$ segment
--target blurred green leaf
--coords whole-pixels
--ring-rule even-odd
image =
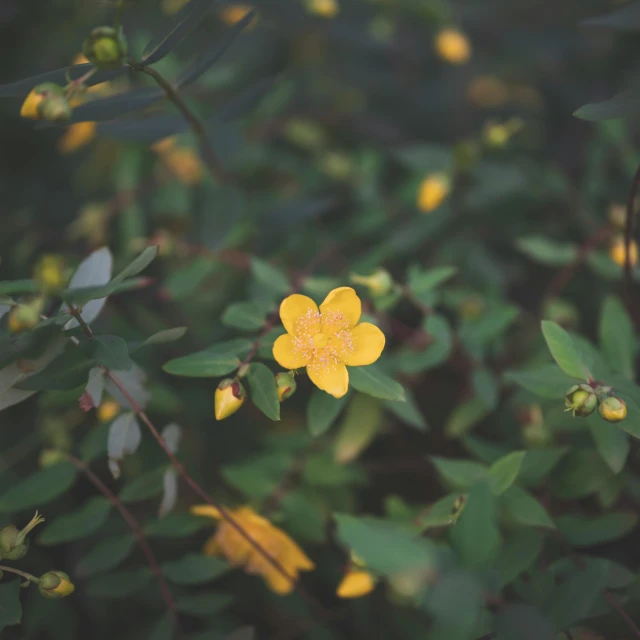
[[[526,455],[526,451],[515,451],[508,454],[493,464],[488,471],[488,479],[493,492],[497,495],[504,493],[515,481],[521,468],[524,459]]]
[[[229,571],[231,567],[225,562],[219,558],[204,556],[197,554],[189,554],[175,561],[163,563],[162,569],[168,580],[181,585],[188,585],[199,584],[211,581]]]
[[[253,457],[249,457],[235,464],[226,465],[222,471],[223,477],[231,484],[245,494],[254,498],[266,497],[271,494],[286,475],[293,463],[293,456],[285,452],[271,452]]]
[[[222,316],[221,320],[223,324],[230,327],[247,331],[254,331],[262,328],[266,321],[266,317],[269,310],[264,304],[256,302],[240,302],[229,305],[225,310]]]
[[[196,533],[209,524],[204,518],[185,513],[172,512],[160,519],[148,522],[144,530],[146,535],[150,537],[155,537],[178,538],[190,536]]]
[[[260,363],[251,363],[246,379],[248,383],[252,402],[271,420],[280,420],[280,403],[278,397],[275,376],[267,366]]]
[[[20,601],[20,580],[13,580],[9,582],[0,584],[0,631],[3,631],[6,627],[20,624],[22,617],[22,609]]]
[[[449,459],[431,455],[431,459],[443,481],[447,486],[453,489],[465,490],[470,488],[475,482],[486,475],[488,469],[483,465],[474,461]]]
[[[555,470],[552,476],[551,490],[557,497],[570,500],[587,496],[593,493],[611,477],[612,473],[599,453],[593,449],[580,449],[570,452]]]
[[[488,415],[489,411],[482,399],[475,397],[464,401],[457,405],[447,420],[445,427],[445,435],[451,438],[460,438],[464,436]]]
[[[135,111],[140,111],[166,98],[165,92],[160,89],[149,87],[144,87],[102,98],[90,100],[74,108],[70,119],[70,123],[89,122],[98,122],[117,118]]]
[[[515,604],[509,604],[501,608],[496,617],[495,626],[497,635],[495,640],[555,640],[556,636],[550,621],[545,615],[533,606],[519,603]]]
[[[207,618],[212,618],[228,607],[233,602],[233,597],[229,595],[212,591],[208,591],[191,595],[186,595],[178,599],[176,603],[176,607],[179,612],[195,616],[199,616]]]
[[[496,561],[496,569],[499,576],[500,587],[502,588],[511,583],[523,573],[533,566],[543,550],[544,534],[532,528],[522,530],[518,528],[505,538],[501,552]]]
[[[516,244],[520,251],[535,261],[550,266],[564,266],[572,263],[577,259],[578,253],[578,249],[576,245],[572,243],[559,243],[540,235],[531,235],[533,236],[521,237],[516,240]]]
[[[428,508],[428,514],[418,517],[417,522],[422,532],[436,527],[449,526],[454,523],[454,509],[456,501],[461,497],[458,493],[445,496],[434,503]]]
[[[402,349],[396,357],[395,362],[399,370],[404,373],[411,374],[422,372],[440,365],[448,359],[453,347],[453,333],[449,324],[445,317],[437,314],[431,314],[425,320],[423,326],[425,332],[431,337],[431,342],[424,351],[418,351],[414,349]]]
[[[148,246],[130,263],[111,280],[112,283],[121,283],[126,279],[135,276],[142,271],[157,257],[159,246]]]
[[[246,355],[251,347],[251,342],[243,339],[236,339],[214,345],[206,349],[168,361],[163,367],[164,371],[176,375],[188,377],[220,377],[232,372],[240,366],[240,358]]]
[[[115,571],[94,577],[87,582],[85,592],[88,597],[93,598],[101,598],[110,599],[127,598],[140,591],[148,585],[152,579],[152,575],[149,569],[145,567],[142,569],[126,569]]]
[[[558,528],[563,537],[573,546],[588,547],[616,540],[629,534],[636,527],[638,520],[638,515],[629,511],[610,512],[596,517],[565,515],[559,516],[556,520]]]
[[[551,354],[558,365],[566,374],[572,377],[585,380],[591,377],[591,373],[587,367],[583,362],[570,335],[561,327],[557,323],[550,321],[542,321],[541,325],[543,334]]]
[[[608,27],[625,31],[633,31],[640,30],[640,2],[631,2],[605,15],[585,20],[581,23],[585,26],[598,27]]]
[[[403,387],[397,382],[385,374],[373,364],[365,367],[348,367],[351,386],[356,390],[368,395],[385,400],[398,401],[405,401],[405,395]]]
[[[319,389],[314,389],[307,407],[307,422],[310,433],[313,437],[317,437],[328,431],[340,414],[347,402],[349,395],[346,395],[341,398],[336,398]]]
[[[133,366],[133,361],[130,359],[128,346],[125,340],[118,336],[112,335],[105,335],[95,336],[81,344],[86,355],[90,360],[98,362],[108,369],[119,371],[129,371]]]
[[[556,365],[545,365],[530,371],[508,371],[503,374],[504,379],[508,382],[514,382],[531,392],[543,397],[557,399],[564,398],[567,390],[575,381],[568,376]]]
[[[86,384],[90,370],[96,365],[96,359],[88,359],[80,349],[74,347],[69,349],[55,359],[42,370],[28,377],[16,385],[19,389],[38,390],[67,391]]]
[[[143,342],[140,346],[141,347],[157,344],[164,344],[176,341],[182,338],[187,333],[188,329],[187,327],[177,327],[160,331],[152,335]]]
[[[412,392],[405,388],[405,402],[384,401],[384,408],[390,412],[402,422],[420,431],[426,432],[428,429],[428,424],[419,407]]]
[[[382,425],[382,405],[377,399],[361,394],[355,394],[348,406],[343,420],[337,431],[334,442],[334,457],[339,464],[347,464],[359,456],[365,448],[369,446],[379,432]]]
[[[79,539],[94,534],[106,523],[113,505],[107,499],[101,496],[96,496],[91,498],[77,511],[58,517],[46,525],[38,538],[38,543],[44,545],[51,545],[60,544]]]
[[[489,369],[483,368],[478,368],[473,371],[472,378],[472,383],[475,394],[482,402],[487,409],[491,410],[495,409],[499,401],[499,383],[497,378]]]
[[[619,299],[613,296],[608,296],[603,305],[599,328],[599,336],[602,349],[610,365],[629,379],[633,379],[634,371],[634,362],[637,344],[633,324],[623,305]]]
[[[595,122],[612,119],[622,118],[637,113],[640,106],[640,91],[636,88],[632,88],[617,94],[608,100],[584,105],[574,112],[574,116],[580,119]]]
[[[163,488],[163,479],[165,467],[153,470],[140,475],[131,482],[126,484],[119,493],[119,497],[121,501],[126,503],[144,500],[161,495]]]
[[[261,287],[278,295],[283,295],[289,292],[291,287],[288,278],[284,272],[278,268],[258,258],[253,257],[251,262],[252,274],[255,279]]]
[[[501,495],[500,504],[505,512],[512,521],[518,524],[531,527],[540,527],[552,529],[556,528],[555,524],[541,503],[533,495],[516,485],[512,485]]]
[[[116,567],[129,556],[136,544],[135,538],[131,533],[109,537],[97,543],[78,563],[76,568],[78,575],[85,577],[108,571]]]
[[[587,417],[587,423],[597,450],[613,472],[617,474],[624,468],[630,449],[630,443],[628,434],[615,426],[603,420],[595,413]]]

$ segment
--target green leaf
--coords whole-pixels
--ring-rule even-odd
[[[39,293],[39,286],[37,282],[33,280],[14,280],[12,281],[0,281],[0,295],[9,295],[23,293]]]
[[[346,395],[341,398],[336,398],[319,389],[314,389],[307,407],[307,422],[310,433],[314,438],[324,434],[331,427],[338,417],[345,406],[349,396]]]
[[[145,533],[148,537],[156,537],[179,538],[191,536],[210,524],[206,519],[186,513],[171,512],[162,518],[148,523],[144,529]]]
[[[589,614],[602,590],[606,585],[608,577],[608,571],[606,565],[592,564],[583,569],[577,569],[574,575],[557,586],[549,595],[549,614],[554,623],[555,629],[560,631],[584,620]]]
[[[516,451],[508,454],[493,464],[488,471],[489,482],[493,492],[497,495],[504,493],[516,480],[526,454],[526,451]]]
[[[391,575],[408,570],[427,573],[433,569],[436,561],[436,552],[432,543],[408,530],[381,520],[370,518],[360,518],[347,514],[336,514],[335,519],[338,526],[337,535],[341,542],[358,556],[373,571],[382,575]]]
[[[455,490],[465,490],[469,488],[478,480],[486,475],[487,471],[486,467],[478,462],[467,460],[458,460],[432,456],[431,459],[445,485]]]
[[[428,424],[419,407],[412,392],[405,388],[405,402],[384,401],[384,408],[394,415],[402,422],[420,431],[424,432],[428,431]]]
[[[189,554],[175,561],[163,563],[162,569],[167,579],[177,584],[186,585],[192,585],[212,581],[230,570],[230,565],[218,558],[196,554]]]
[[[416,523],[419,525],[421,532],[438,527],[449,526],[453,524],[455,520],[454,515],[454,509],[456,501],[460,498],[460,494],[456,493],[445,496],[430,506],[427,514],[418,518]]]
[[[164,344],[176,341],[182,338],[186,333],[188,329],[187,327],[177,327],[160,331],[147,338],[140,346],[141,347],[157,344]]]
[[[575,262],[578,255],[578,249],[576,245],[572,243],[558,243],[544,236],[538,235],[530,235],[532,236],[521,237],[516,240],[516,244],[519,250],[536,262],[550,266],[564,266]]]
[[[21,389],[33,390],[67,391],[86,384],[90,370],[95,366],[96,361],[86,357],[80,348],[70,348],[55,359],[42,370],[28,377],[16,386]]]
[[[549,349],[554,359],[560,368],[568,375],[575,378],[587,380],[592,376],[585,364],[583,363],[571,337],[561,326],[554,322],[550,321],[542,321],[541,325],[543,334]]]
[[[635,87],[617,94],[608,100],[595,103],[586,104],[575,111],[573,115],[578,118],[589,121],[601,121],[620,118],[636,114],[640,108],[640,91]]]
[[[280,403],[278,397],[276,384],[274,375],[266,365],[259,363],[254,363],[250,365],[247,379],[252,400],[256,407],[260,409],[266,416],[272,420],[280,420]]]
[[[356,390],[371,396],[385,400],[398,401],[405,401],[405,393],[403,387],[397,382],[390,377],[383,373],[374,365],[363,367],[349,367],[349,377],[351,385]]]
[[[96,336],[82,343],[85,353],[92,361],[96,361],[109,369],[117,371],[126,371],[131,370],[134,364],[129,355],[128,347],[126,341],[119,336],[111,335],[104,335],[100,336]]]
[[[260,286],[273,293],[283,295],[288,293],[291,288],[288,278],[284,272],[259,258],[253,257],[251,263],[252,275]]]
[[[479,318],[463,322],[459,329],[458,334],[460,340],[467,350],[477,359],[482,359],[486,351],[492,347],[496,341],[504,336],[512,324],[516,321],[520,314],[519,308],[509,304],[498,304],[483,312]]]
[[[122,282],[127,278],[133,277],[144,270],[156,257],[158,253],[158,246],[150,246],[145,248],[139,256],[138,256],[128,265],[111,280],[112,283],[118,283]]]
[[[519,477],[520,483],[526,486],[538,486],[569,451],[568,447],[549,447],[542,449],[529,449],[524,459],[520,470]]]
[[[613,473],[617,474],[624,468],[630,449],[630,442],[628,434],[615,426],[601,419],[597,413],[593,413],[587,419],[587,423],[595,444],[596,448]]]
[[[460,438],[467,434],[470,430],[485,418],[489,412],[485,403],[482,399],[475,397],[462,402],[458,404],[449,417],[445,426],[445,435],[452,438]]]
[[[458,271],[457,267],[451,266],[443,266],[434,268],[424,271],[420,269],[412,269],[409,274],[408,283],[408,287],[415,296],[422,300],[424,295],[429,293],[438,286],[455,275]]]
[[[138,289],[142,288],[147,285],[149,281],[145,278],[134,278],[119,282],[110,281],[106,284],[97,286],[77,287],[60,292],[60,297],[65,301],[71,304],[86,306],[90,301],[95,301],[105,298],[110,295]]]
[[[634,362],[636,350],[636,342],[633,324],[622,303],[617,297],[609,296],[605,301],[602,311],[599,328],[600,345],[609,363],[613,369],[620,372],[628,378],[633,380],[634,372]]]
[[[78,575],[86,577],[105,572],[116,567],[130,555],[136,543],[135,538],[132,534],[124,534],[122,535],[109,537],[97,543],[95,547],[80,560],[76,568]]]
[[[512,485],[501,495],[500,504],[504,510],[506,515],[515,523],[531,527],[540,527],[552,529],[556,528],[555,524],[545,509],[535,497],[517,485]]]
[[[560,399],[564,397],[569,386],[576,382],[568,376],[556,365],[546,365],[531,371],[508,371],[503,374],[505,381],[518,384],[527,390],[540,396],[547,398]]]
[[[289,453],[278,451],[266,453],[259,456],[246,458],[234,464],[226,465],[222,471],[224,479],[243,493],[254,498],[265,498],[271,494],[286,475],[293,463],[293,457]]]
[[[500,588],[502,588],[511,583],[534,564],[540,555],[543,547],[544,537],[543,533],[533,529],[517,529],[506,537],[495,567],[499,577]]]
[[[4,582],[0,584],[0,633],[6,627],[20,624],[22,617],[22,609],[20,601],[20,580],[13,580],[9,582]]]
[[[339,464],[347,464],[356,458],[372,443],[382,426],[382,407],[380,401],[369,396],[361,394],[355,394],[348,407],[343,420],[337,432],[334,442],[334,457]]]
[[[616,512],[610,512],[599,516],[593,517],[566,515],[559,516],[556,520],[558,528],[562,535],[571,545],[579,547],[588,547],[613,541],[628,535],[635,527],[638,521],[638,515],[628,511],[620,511]]]
[[[160,495],[163,490],[163,480],[165,468],[159,468],[143,474],[124,486],[119,495],[121,501],[126,503],[144,500]]]
[[[465,504],[455,524],[450,530],[450,539],[462,565],[471,570],[488,570],[493,564],[498,555],[500,544],[500,535],[497,523],[497,503],[488,481],[482,480],[475,484],[467,494]]]
[[[44,545],[56,545],[83,538],[97,532],[104,525],[108,518],[112,507],[111,503],[105,498],[101,496],[90,498],[87,503],[76,511],[56,518],[45,526],[42,533],[38,538],[38,543]]]
[[[252,343],[243,339],[239,339],[220,343],[201,351],[168,361],[163,367],[163,370],[170,374],[188,377],[220,377],[235,371],[241,363],[240,358],[248,353]]]
[[[568,454],[554,472],[550,484],[551,490],[557,497],[569,500],[585,497],[594,493],[611,478],[613,474],[599,453],[593,449],[578,449]]]
[[[170,23],[162,33],[151,40],[146,46],[143,53],[142,61],[143,65],[151,65],[168,55],[174,48],[180,44],[201,21],[213,3],[213,0],[191,0],[174,15]]]
[[[225,310],[221,318],[222,323],[226,326],[239,329],[246,331],[255,331],[262,328],[266,321],[266,317],[269,310],[264,304],[256,302],[240,302],[229,305]]]
[[[495,409],[498,404],[500,391],[498,379],[489,369],[483,368],[478,368],[473,371],[472,378],[472,384],[476,397],[479,398],[487,409],[491,410]]]
[[[142,569],[126,569],[115,571],[102,575],[93,578],[88,582],[84,591],[89,598],[127,598],[140,591],[146,587],[152,580],[152,575],[148,568]]]
[[[401,372],[409,374],[419,373],[438,366],[448,359],[453,347],[453,333],[449,323],[444,317],[437,314],[427,316],[423,324],[424,331],[429,335],[432,341],[424,351],[417,351],[413,349],[402,349],[395,358],[395,364]]]
[[[14,484],[0,496],[0,512],[8,512],[39,508],[68,491],[73,484],[77,474],[77,469],[72,463],[62,462],[52,466],[44,468],[33,473],[24,480]]]
[[[233,601],[233,597],[229,595],[212,591],[206,591],[198,594],[183,596],[176,601],[176,607],[179,612],[194,616],[209,618],[215,616],[228,607]]]
[[[517,603],[519,604],[508,604],[500,608],[495,620],[496,640],[555,640],[555,634],[551,623],[548,618],[533,606]]]
[[[640,3],[636,2],[631,2],[605,15],[585,20],[581,23],[585,26],[608,27],[625,31],[635,31],[640,29]]]

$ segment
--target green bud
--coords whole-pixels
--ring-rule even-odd
[[[585,417],[593,413],[598,403],[598,399],[592,387],[586,384],[574,385],[566,392],[565,401],[566,411],[571,411],[574,416]]]
[[[38,588],[42,596],[49,599],[60,599],[72,594],[76,590],[67,573],[55,570],[46,573],[39,579]]]
[[[615,396],[611,396],[600,403],[599,410],[600,416],[605,420],[609,422],[614,423],[624,420],[627,415],[627,408],[625,403],[619,398]]]
[[[127,55],[128,51],[128,46],[127,41],[121,28],[116,28],[109,26],[102,26],[93,29],[83,45],[83,52],[87,59],[99,69],[104,70],[116,69],[122,66]]]
[[[72,109],[66,97],[64,96],[52,96],[44,99],[39,106],[39,111],[43,120],[51,122],[63,122],[68,121],[71,117]]]
[[[281,402],[291,397],[295,393],[297,386],[293,372],[289,371],[290,372],[282,372],[277,374],[275,378],[276,380],[278,397]]]
[[[9,560],[18,560],[25,556],[28,550],[29,542],[26,537],[33,528],[45,520],[37,511],[32,519],[22,530],[18,530],[16,526],[12,524],[5,527],[0,531],[0,557]]]

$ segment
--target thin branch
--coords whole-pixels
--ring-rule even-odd
[[[632,268],[630,250],[634,232],[635,222],[635,203],[640,185],[640,165],[639,165],[633,178],[627,202],[625,224],[624,238],[625,246],[625,255],[624,274],[626,287],[629,291],[632,283]]]
[[[142,529],[132,514],[121,501],[84,462],[70,454],[66,454],[66,459],[73,464],[86,475],[95,488],[99,490],[119,512],[132,531],[138,543],[146,558],[152,572],[158,583],[164,602],[172,617],[177,637],[181,639],[184,637],[181,629],[176,605],[161,568],[154,554]]]
[[[185,102],[177,89],[156,70],[133,60],[128,60],[127,64],[132,68],[148,75],[164,90],[166,96],[179,110],[182,114],[194,133],[199,138],[202,153],[214,181],[223,183],[231,181],[211,143],[204,124]]]
[[[30,582],[39,583],[40,579],[33,575],[14,568],[3,565],[0,565],[0,572],[6,572],[15,574],[20,576]]]

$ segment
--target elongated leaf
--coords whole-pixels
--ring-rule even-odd
[[[581,119],[589,121],[601,121],[620,118],[638,113],[640,106],[640,89],[636,88],[632,88],[616,95],[608,100],[584,105],[574,112],[574,116]]]
[[[467,460],[458,460],[432,456],[431,459],[445,485],[457,490],[465,490],[470,488],[476,481],[485,476],[487,472],[487,468],[478,462]]]
[[[20,580],[11,580],[0,584],[0,633],[5,627],[20,624],[22,617],[22,609],[20,599]]]
[[[221,319],[222,323],[227,326],[247,331],[254,331],[263,327],[266,321],[266,317],[269,309],[266,305],[256,302],[240,302],[229,305],[225,310]]]
[[[630,449],[630,442],[628,434],[620,429],[603,420],[595,413],[587,418],[587,422],[595,444],[596,448],[604,460],[613,472],[617,474],[624,468]]]
[[[333,424],[345,406],[348,398],[348,394],[338,399],[318,389],[314,389],[310,400],[307,406],[307,421],[309,430],[312,436],[317,437],[325,433]]]
[[[517,530],[505,539],[501,552],[496,562],[496,569],[499,575],[501,587],[508,585],[536,562],[543,548],[544,534],[534,529]]]
[[[65,352],[55,359],[41,371],[30,376],[16,385],[19,389],[63,391],[70,390],[87,383],[90,370],[97,364],[95,360],[87,358],[80,348],[70,348]]]
[[[362,393],[385,400],[398,401],[404,401],[405,397],[404,389],[400,384],[384,373],[375,365],[363,367],[349,367],[349,377],[350,383],[354,388]]]
[[[214,0],[190,0],[173,18],[171,22],[163,32],[151,40],[144,49],[142,62],[146,65],[149,65],[159,61],[171,52],[195,28],[204,17],[212,5]]]
[[[374,439],[382,426],[382,406],[379,400],[362,394],[355,394],[348,407],[343,420],[336,435],[334,446],[334,459],[341,464],[349,463],[359,455]]]
[[[542,321],[542,331],[548,347],[554,359],[560,368],[568,375],[574,378],[583,379],[591,377],[589,370],[583,362],[578,351],[575,346],[571,336],[561,327],[557,323],[550,321]]]
[[[276,384],[274,375],[268,367],[260,363],[254,363],[250,365],[247,377],[252,402],[271,420],[280,420],[280,403],[278,397]]]
[[[519,250],[536,262],[551,266],[563,266],[571,263],[575,261],[578,255],[578,249],[576,245],[572,243],[559,243],[551,240],[541,235],[531,235],[533,236],[522,237],[517,239],[516,243]]]
[[[131,370],[133,366],[133,362],[130,357],[127,344],[125,340],[118,336],[108,335],[95,336],[91,339],[83,343],[83,347],[88,356],[110,370],[126,371]]]
[[[237,354],[243,351],[233,348],[229,343],[222,343],[204,350],[185,356],[168,361],[163,367],[165,372],[175,375],[189,377],[217,377],[225,375],[237,369],[241,362]]]
[[[76,569],[79,575],[84,576],[89,576],[104,572],[116,567],[129,556],[136,544],[135,538],[132,534],[128,533],[122,535],[110,537],[101,541],[88,553],[79,562]]]
[[[515,451],[505,456],[493,464],[488,471],[488,476],[490,485],[494,494],[499,495],[505,492],[516,480],[526,454],[524,451]]]
[[[512,485],[501,496],[500,503],[509,518],[515,522],[522,525],[534,527],[542,527],[551,529],[555,529],[555,524],[545,509],[539,501],[528,492],[516,485]]]
[[[628,535],[636,526],[638,522],[638,515],[629,511],[617,511],[590,518],[582,516],[562,515],[557,518],[558,529],[566,540],[572,545],[579,547],[588,547],[613,541]]]
[[[144,473],[125,485],[119,495],[121,500],[126,503],[144,500],[160,495],[163,488],[164,467]]]
[[[140,347],[158,344],[164,344],[176,341],[182,338],[187,333],[188,329],[187,327],[175,327],[175,328],[163,330],[154,334],[145,340]]]
[[[428,431],[429,427],[412,392],[405,389],[405,402],[387,401],[384,402],[384,407],[402,422],[420,431]]]
[[[46,545],[60,544],[88,536],[98,531],[106,522],[112,507],[111,503],[105,498],[101,496],[97,496],[90,499],[86,504],[75,512],[55,518],[52,522],[47,524],[38,538],[39,544]]]
[[[632,322],[623,305],[619,299],[613,296],[609,296],[604,303],[600,320],[599,331],[600,343],[603,351],[612,367],[629,378],[633,379],[633,367],[636,350],[636,344],[635,334]]]
[[[33,280],[16,280],[12,281],[0,281],[0,295],[9,295],[23,293],[37,293],[39,290],[39,286],[37,282]]]
[[[508,371],[503,374],[505,381],[518,384],[527,390],[540,396],[548,398],[560,399],[564,397],[568,388],[575,382],[568,376],[556,365],[546,365],[531,371]]]
[[[460,438],[464,436],[488,415],[489,411],[482,399],[474,397],[460,403],[455,408],[447,420],[445,427],[445,435],[452,438]]]
[[[204,557],[199,554],[189,554],[178,560],[168,562],[162,565],[163,572],[169,580],[177,584],[192,585],[211,581],[229,571],[231,567],[224,561],[218,558],[212,557]]]
[[[24,480],[13,485],[0,496],[0,512],[25,510],[37,507],[39,508],[63,494],[73,485],[77,474],[77,469],[73,464],[66,462],[61,463],[36,471]]]
[[[71,290],[67,290],[60,293],[60,297],[66,302],[77,305],[86,305],[87,302],[106,297],[113,294],[138,289],[148,285],[150,281],[145,278],[133,278],[120,282],[111,281],[105,285],[100,286],[84,287]]]
[[[289,280],[285,273],[280,269],[258,258],[253,257],[251,262],[252,274],[260,286],[272,291],[276,294],[284,295],[291,289]]]
[[[158,252],[158,246],[153,245],[145,248],[140,255],[139,255],[111,280],[114,283],[118,283],[138,274],[144,270],[157,256]]]
[[[142,110],[166,98],[165,93],[160,89],[149,87],[145,87],[99,99],[89,101],[73,109],[70,123],[107,121],[115,119],[132,112]]]
[[[94,67],[92,64],[86,63],[85,64],[75,65],[50,71],[5,85],[0,85],[0,97],[9,97],[24,98],[36,85],[46,82],[53,82],[59,84],[66,84],[67,74],[70,80],[75,80],[81,77]],[[88,86],[93,86],[112,79],[123,73],[128,68],[124,66],[118,69],[106,71],[98,71],[84,83]]]
[[[256,10],[250,10],[242,19],[237,22],[226,31],[223,36],[208,49],[203,51],[189,68],[178,77],[175,83],[177,87],[184,87],[194,82],[206,72],[225,52],[229,48],[236,38],[253,20],[256,14]]]
[[[124,569],[103,574],[95,577],[87,583],[86,590],[87,596],[91,598],[115,598],[119,599],[126,598],[140,591],[150,583],[153,577],[151,571],[146,567],[141,569]]]

